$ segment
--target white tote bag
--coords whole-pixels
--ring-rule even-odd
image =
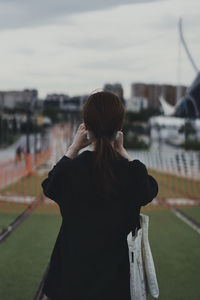
[[[127,237],[128,246],[129,250],[130,272],[130,284],[131,300],[147,300],[147,293],[151,294],[154,298],[158,298],[159,294],[158,284],[155,269],[154,263],[149,243],[148,237],[149,217],[143,214],[140,214],[140,227],[136,232],[135,236],[132,236],[131,231]]]

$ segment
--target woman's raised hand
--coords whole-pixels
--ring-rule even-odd
[[[69,158],[73,158],[76,157],[80,149],[81,149],[89,145],[92,141],[89,139],[88,141],[87,136],[88,130],[86,130],[85,125],[84,123],[81,123],[74,137],[74,139],[72,143],[68,149],[65,155]]]
[[[74,137],[74,139],[71,146],[77,150],[78,151],[83,148],[89,145],[92,141],[87,139],[88,129],[87,131],[84,123],[81,123]]]

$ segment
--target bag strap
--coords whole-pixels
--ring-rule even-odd
[[[141,207],[139,207],[136,212],[135,215],[136,221],[133,226],[131,230],[132,234],[132,238],[133,237],[137,234],[137,231],[141,228],[140,219],[140,211]]]

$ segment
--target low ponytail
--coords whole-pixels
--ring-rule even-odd
[[[101,196],[105,198],[109,197],[112,195],[117,194],[115,188],[117,181],[117,179],[114,173],[114,163],[118,157],[118,153],[113,147],[111,143],[114,140],[116,132],[121,129],[124,121],[125,115],[125,110],[124,106],[120,100],[118,96],[111,92],[105,91],[101,91],[103,92],[98,92],[89,96],[87,100],[84,104],[82,113],[83,115],[83,119],[87,129],[92,133],[95,139],[94,164],[94,176],[96,189]]]
[[[109,197],[110,195],[115,193],[113,186],[117,183],[115,175],[114,175],[112,167],[118,156],[116,151],[112,146],[110,142],[109,138],[104,135],[103,136],[97,137],[96,140],[95,152],[94,159],[95,173],[95,177],[96,187],[99,193]]]

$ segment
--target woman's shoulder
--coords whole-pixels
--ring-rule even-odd
[[[144,163],[138,159],[134,159],[130,161],[129,162],[130,167],[146,167]]]
[[[147,174],[148,170],[147,172],[147,168],[146,166],[143,162],[138,159],[134,159],[130,161],[129,162],[129,168],[131,171],[132,172],[136,173],[135,172],[138,174],[139,173],[143,173]]]

